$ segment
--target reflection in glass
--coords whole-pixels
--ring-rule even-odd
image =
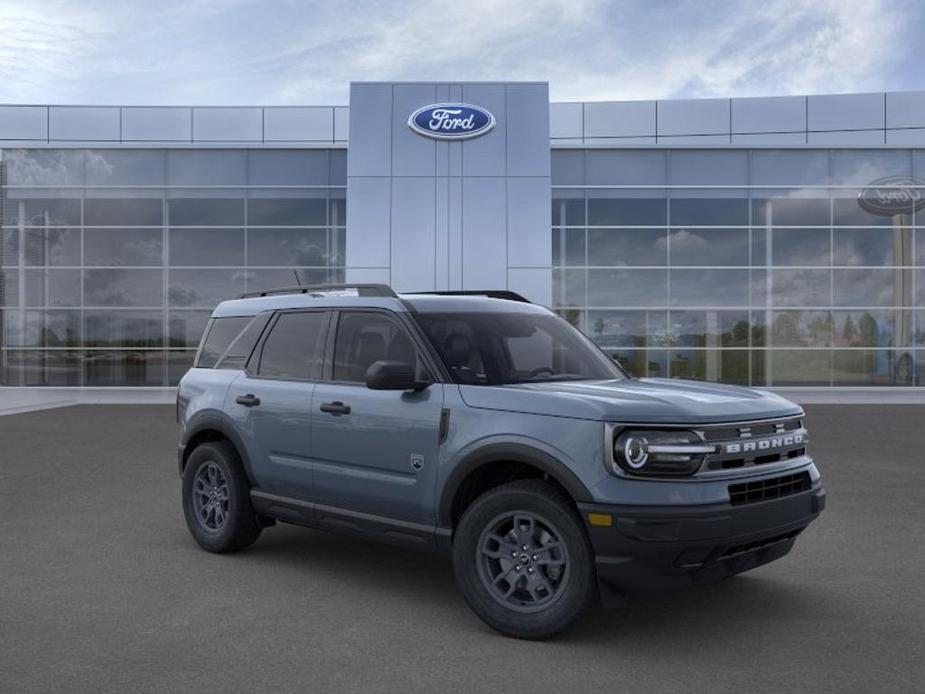
[[[673,311],[670,314],[672,345],[684,347],[749,347],[749,320],[747,311]]]
[[[247,224],[254,226],[324,226],[327,222],[327,202],[325,198],[300,198],[286,199],[264,198],[252,198],[248,200],[247,213]]]
[[[144,310],[108,310],[89,310],[84,312],[84,345],[88,347],[158,347],[163,345],[163,315],[160,311]]]
[[[76,307],[80,305],[80,296],[81,270],[76,269],[30,269],[25,271],[26,278],[25,287],[26,291],[25,300],[25,305],[29,307]]]
[[[832,385],[908,386],[912,383],[913,354],[909,352],[902,352],[891,350],[834,350],[832,357]]]
[[[911,230],[902,228],[842,229],[836,228],[833,232],[833,249],[834,265],[842,266],[912,265],[911,255],[912,237]]]
[[[774,266],[817,266],[828,267],[831,263],[831,238],[829,229],[805,228],[776,228],[770,231],[771,247],[771,261]]]
[[[176,347],[197,348],[211,313],[209,310],[171,310],[168,317],[168,347]]]
[[[880,268],[868,269],[835,269],[833,274],[834,296],[834,305],[851,307],[856,306],[885,306],[904,305],[894,303],[894,289],[904,290],[903,284],[911,290],[911,271]],[[900,279],[907,274],[910,281],[904,282]],[[901,282],[898,288],[895,282]]]
[[[247,244],[248,264],[254,266],[314,266],[323,267],[334,263],[328,261],[335,259],[336,250],[331,245],[330,235],[326,229],[249,229]]]
[[[25,245],[24,261],[26,265],[35,266],[80,266],[81,233],[79,229],[49,227],[45,228],[30,227],[23,230]]]
[[[163,272],[159,270],[137,269],[86,269],[84,273],[84,306],[138,307],[145,306],[155,307],[163,305]]]
[[[592,269],[588,271],[588,305],[599,307],[613,306],[618,307],[663,307],[667,305],[667,285],[668,273],[664,270],[648,270],[626,269],[614,270]]]
[[[25,316],[25,330],[22,345],[28,347],[80,347],[80,312],[76,310],[54,310],[52,311],[26,311]]]
[[[717,350],[677,351],[671,351],[669,367],[670,377],[694,380],[702,380],[738,384],[749,384],[749,353],[744,350]]]
[[[213,308],[221,301],[240,297],[245,291],[246,272],[242,269],[234,270],[193,270],[171,269],[169,273],[168,302],[171,307],[192,307]]]
[[[724,269],[690,270],[676,269],[671,271],[670,288],[670,306],[748,306],[749,271],[741,269]]]
[[[641,229],[588,229],[589,250],[588,255],[588,266],[618,267],[642,265],[647,266],[667,266],[668,252],[667,232],[663,229]]]
[[[90,351],[83,353],[83,368],[84,384],[88,386],[164,386],[165,351],[118,351],[114,350],[98,351]]]
[[[114,228],[88,229],[84,229],[84,261],[85,265],[114,266],[142,266],[163,264],[163,233],[161,228],[148,229],[140,228],[120,229]]]
[[[553,226],[583,226],[585,223],[585,199],[582,194],[581,197],[573,198],[569,198],[558,196],[554,197],[552,201],[552,222]]]
[[[163,222],[163,204],[160,198],[126,197],[113,199],[87,198],[84,202],[84,224],[88,226],[160,226]]]
[[[587,334],[597,343],[605,349],[625,347],[668,346],[667,317],[665,311],[604,311],[590,310],[587,316]]]
[[[670,199],[670,223],[675,226],[743,226],[749,224],[749,200],[745,198],[675,197]]]
[[[244,226],[244,200],[239,198],[207,198],[175,198],[167,200],[169,223],[173,226]]]
[[[752,203],[752,224],[759,226],[830,226],[830,202],[828,198],[821,199],[800,197],[772,197],[770,198],[753,198]],[[780,195],[786,195],[786,191],[782,191]]]
[[[242,229],[184,228],[169,228],[169,266],[242,266],[244,262],[244,241],[245,233]]]
[[[831,313],[827,311],[806,311],[793,310],[789,311],[774,311],[771,315],[771,345],[775,347],[828,347],[832,345],[833,327],[833,321]]]
[[[747,266],[749,262],[749,236],[748,229],[685,229],[671,229],[668,238],[672,266]]]
[[[586,285],[587,270],[563,270],[553,269],[552,286],[553,301],[558,306],[564,307],[573,306],[587,306]]]
[[[663,226],[667,224],[667,202],[664,197],[636,198],[589,197],[593,195],[597,196],[601,193],[590,191],[588,202],[588,224],[594,226]]]
[[[772,305],[784,307],[819,306],[827,306],[831,304],[831,270],[813,269],[772,269],[771,274],[771,294],[770,298]]]

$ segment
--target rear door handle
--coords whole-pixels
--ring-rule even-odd
[[[260,405],[260,399],[252,394],[247,394],[236,397],[235,402],[246,407],[252,407]]]
[[[333,401],[335,402],[322,403],[319,409],[323,412],[329,413],[336,416],[341,415],[349,414],[351,410],[350,406],[346,405],[340,401]]]

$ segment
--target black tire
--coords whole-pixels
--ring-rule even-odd
[[[592,547],[572,501],[559,487],[543,480],[520,480],[491,489],[475,500],[460,519],[453,541],[453,565],[457,582],[468,604],[479,617],[497,631],[512,637],[537,640],[548,638],[564,630],[577,620],[595,599],[597,592]],[[528,552],[519,553],[527,536],[531,516],[535,521],[529,534],[547,537],[547,544],[534,544]],[[502,534],[510,523],[510,532]],[[545,584],[538,588],[534,580]],[[551,566],[561,561],[561,566]]]
[[[229,442],[220,441],[201,444],[190,454],[184,469],[182,489],[182,504],[187,525],[193,537],[202,548],[210,552],[221,553],[233,552],[246,548],[256,541],[261,532],[261,527],[251,504],[249,492],[250,487],[237,452]],[[204,483],[197,483],[197,477],[207,476],[214,472],[214,479],[223,484],[213,484],[204,490]],[[210,490],[222,488],[226,491],[220,494]],[[194,487],[200,491],[194,494]]]

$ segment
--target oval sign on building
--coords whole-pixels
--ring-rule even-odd
[[[903,214],[910,214],[925,207],[925,181],[909,176],[891,176],[875,180],[865,187],[858,195],[858,204],[865,210],[873,214],[888,216]]]
[[[462,103],[442,103],[425,106],[414,111],[409,118],[408,125],[413,131],[423,136],[441,140],[462,140],[480,136],[490,131],[495,126],[495,118],[491,113],[481,107]]]

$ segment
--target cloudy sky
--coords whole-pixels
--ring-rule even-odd
[[[590,0],[417,0],[368,2],[289,0],[141,0],[115,1],[0,0],[0,103],[227,104],[344,104],[350,80],[548,80],[553,100],[599,100],[925,89],[925,3],[920,0],[689,0],[625,0],[617,2]]]

